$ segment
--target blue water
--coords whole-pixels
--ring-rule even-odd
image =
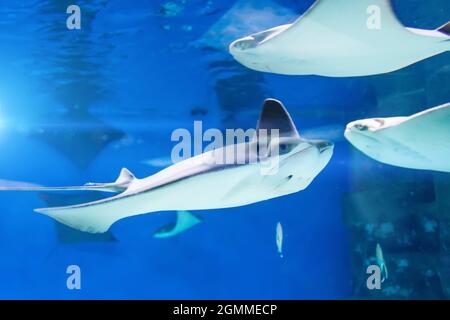
[[[373,88],[373,81],[383,82],[383,77],[333,79],[313,76],[290,77],[257,73],[244,68],[231,59],[224,44],[247,33],[244,27],[229,39],[204,36],[232,7],[235,1],[223,0],[199,1],[137,1],[101,0],[96,1],[26,0],[0,2],[0,179],[33,183],[50,186],[83,184],[89,181],[114,181],[123,166],[140,178],[160,170],[145,164],[144,160],[168,157],[174,144],[169,137],[175,128],[192,128],[194,120],[202,120],[205,128],[248,128],[254,126],[264,98],[273,97],[282,100],[290,111],[300,131],[322,127],[343,130],[347,122],[376,115],[377,94]],[[89,196],[77,194],[59,199],[46,194],[11,192],[0,192],[0,298],[87,299],[100,298],[149,299],[334,299],[352,298],[352,271],[349,248],[349,234],[342,218],[342,196],[352,190],[349,175],[351,146],[339,136],[332,136],[336,143],[334,158],[306,191],[273,200],[233,209],[199,212],[205,221],[191,230],[170,239],[154,239],[153,232],[174,219],[174,212],[143,215],[122,220],[113,225],[110,234],[101,238],[73,234],[45,216],[33,212],[34,208],[78,202]],[[448,0],[412,1],[396,0],[393,5],[404,25],[433,29],[449,19]],[[290,21],[312,4],[311,0],[281,0],[266,4],[258,0],[246,1],[262,10],[275,4],[281,12],[276,21],[261,21],[260,30]],[[82,12],[82,29],[70,31],[66,27],[66,7],[71,4],[80,5]],[[81,269],[81,290],[68,290],[66,267],[77,264]],[[282,222],[284,233],[284,258],[280,258],[275,243],[276,222]],[[408,68],[418,74],[442,62],[441,56]],[[331,129],[317,130],[328,134]]]

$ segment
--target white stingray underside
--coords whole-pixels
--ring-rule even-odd
[[[317,36],[320,34],[328,38],[338,38],[345,39],[346,42],[352,42],[357,45],[387,37],[388,41],[400,37],[414,37],[396,17],[389,0],[319,0],[303,15],[287,29],[272,40],[274,46],[289,40],[296,41],[291,45],[298,45],[297,41],[316,40],[311,43],[317,45]],[[372,7],[379,7],[381,27],[379,30],[369,29],[367,24],[369,15],[367,10]],[[309,44],[302,41],[301,46]]]
[[[407,119],[397,125],[383,129],[381,129],[379,133],[392,138],[420,154],[425,158],[430,159],[431,169],[435,166],[446,167],[450,170],[450,104],[441,106],[424,111],[407,118]]]
[[[389,164],[407,168],[450,172],[450,104],[446,104],[441,106],[430,109],[424,111],[403,119],[392,125],[378,129],[371,133],[370,137],[374,138],[382,144],[383,148],[374,148],[382,151],[375,157],[369,150],[362,150],[363,152],[379,161]],[[389,123],[389,118],[385,118],[385,122]]]

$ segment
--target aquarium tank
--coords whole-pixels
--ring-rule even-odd
[[[0,6],[0,284],[0,299],[272,300],[450,299],[450,40],[450,1],[442,0],[54,0],[1,1]]]

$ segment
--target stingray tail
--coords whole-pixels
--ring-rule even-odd
[[[437,29],[435,30],[437,31],[445,36],[447,36],[447,38],[444,37],[445,40],[441,41],[440,43],[444,46],[443,51],[450,51],[450,21],[445,24]]]
[[[169,224],[161,228],[152,235],[156,238],[167,238],[175,236],[188,230],[203,221],[203,219],[197,215],[194,214],[188,211],[177,211],[176,221]]]

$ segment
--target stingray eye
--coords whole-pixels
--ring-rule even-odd
[[[368,126],[366,125],[361,124],[357,124],[353,127],[356,129],[360,131],[366,131],[368,130]]]

